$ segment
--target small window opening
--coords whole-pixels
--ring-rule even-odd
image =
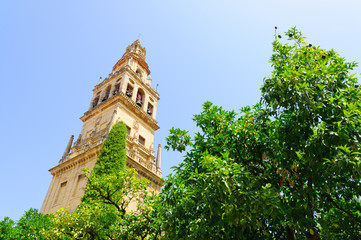
[[[106,90],[106,92],[104,98],[101,100],[104,101],[108,99],[110,94],[111,86],[109,86]]]
[[[149,103],[148,102],[147,113],[150,115],[152,115],[153,111],[153,105]]]
[[[139,136],[139,143],[143,145],[144,147],[145,143],[145,139],[141,136]]]
[[[126,125],[127,131],[127,135],[130,135],[131,131],[131,128],[127,126]]]
[[[138,69],[137,68],[136,73],[140,78],[142,78],[142,74],[140,70]]]
[[[126,92],[126,94],[128,97],[132,97],[133,91],[133,87],[129,84],[128,84]]]
[[[113,95],[115,95],[119,93],[120,86],[120,82],[119,84],[115,85],[114,92],[113,90]]]
[[[93,101],[92,106],[93,108],[97,106],[99,101],[99,96],[97,96]]]
[[[144,95],[141,90],[138,90],[136,101],[136,103],[137,105],[142,106],[143,102],[143,99]]]

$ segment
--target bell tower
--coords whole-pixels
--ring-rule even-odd
[[[83,122],[83,127],[77,139],[73,144],[73,136],[71,136],[64,153],[57,166],[49,170],[53,177],[41,209],[40,213],[55,213],[59,208],[66,207],[74,210],[79,203],[86,187],[86,179],[81,173],[84,167],[92,169],[96,162],[103,143],[109,131],[116,122],[123,121],[127,127],[127,167],[131,167],[136,169],[140,177],[145,177],[151,181],[150,189],[159,194],[162,185],[160,163],[161,149],[159,144],[156,159],[153,147],[154,133],[159,127],[156,120],[157,104],[159,97],[158,90],[151,87],[151,80],[150,71],[146,59],[146,51],[137,39],[133,44],[127,47],[123,56],[114,66],[112,72],[103,81],[101,77],[93,90],[93,96],[88,111],[80,118]]]

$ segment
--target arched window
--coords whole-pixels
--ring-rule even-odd
[[[120,85],[120,83],[117,84],[117,86],[116,84],[113,92],[113,95],[115,95],[119,93]]]
[[[129,97],[132,97],[133,92],[133,88],[132,85],[128,84],[126,91],[126,95]]]
[[[140,106],[142,106],[144,101],[144,97],[145,95],[143,90],[142,89],[138,89],[137,95],[136,98],[136,104]]]
[[[104,98],[101,100],[104,101],[108,99],[110,94],[111,86],[108,86],[105,93]]]
[[[149,103],[148,102],[147,113],[150,115],[152,115],[153,111],[153,105]]]
[[[93,108],[97,106],[99,99],[99,94],[93,101],[92,106]]]

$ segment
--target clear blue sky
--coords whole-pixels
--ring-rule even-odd
[[[82,123],[79,118],[88,108],[92,95],[92,90],[100,76],[106,77],[128,46],[141,35],[141,42],[147,51],[147,61],[150,67],[154,87],[159,84],[160,99],[157,117],[161,129],[156,132],[155,148],[159,142],[164,146],[168,131],[173,125],[194,132],[196,128],[191,120],[193,115],[200,112],[202,103],[208,100],[227,109],[235,109],[258,102],[263,78],[269,76],[271,70],[268,60],[271,54],[271,45],[275,25],[282,32],[295,25],[308,37],[307,41],[327,49],[333,48],[348,60],[360,62],[361,50],[361,1],[306,0],[302,1],[278,0],[232,1],[120,1],[27,1],[1,0],[0,5],[0,74],[1,92],[0,96],[1,110],[0,125],[2,129],[0,140],[0,220],[7,216],[17,219],[31,207],[40,209],[52,177],[48,170],[56,165],[62,154],[71,135],[78,136]],[[171,167],[182,162],[182,154],[162,150],[163,176],[169,175]]]

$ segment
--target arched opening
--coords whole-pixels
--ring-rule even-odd
[[[129,97],[132,97],[133,92],[133,88],[132,85],[128,84],[126,91],[126,95]]]
[[[103,101],[107,100],[109,97],[111,89],[111,86],[108,86],[105,93],[104,98],[101,100]]]
[[[96,107],[99,101],[99,97],[100,99],[99,95],[93,100],[92,105],[93,108]]]
[[[145,95],[143,90],[142,89],[138,89],[137,95],[136,98],[136,104],[140,106],[142,106],[144,101],[144,97]]]
[[[149,103],[148,102],[147,113],[151,116],[153,112],[153,105]]]
[[[116,84],[114,88],[113,95],[115,95],[119,93],[120,85],[120,83]]]

